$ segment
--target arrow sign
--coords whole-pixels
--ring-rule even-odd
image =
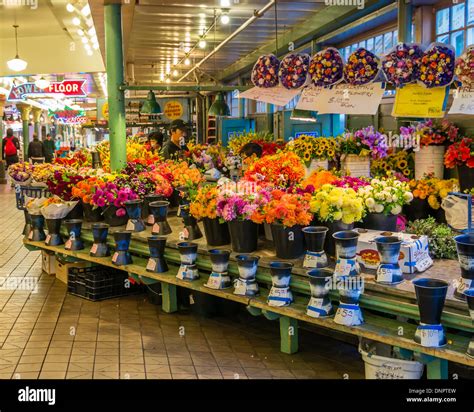
[[[25,100],[27,95],[28,96],[39,94],[46,94],[61,95],[71,97],[86,97],[87,95],[84,89],[86,81],[85,79],[76,80],[68,79],[61,82],[51,82],[50,86],[44,89],[40,89],[33,83],[26,83],[13,86],[10,92],[7,100],[11,101],[18,100]]]

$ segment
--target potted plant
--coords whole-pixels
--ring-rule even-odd
[[[198,189],[196,197],[191,201],[189,211],[195,219],[202,220],[207,241],[210,246],[222,246],[230,243],[230,239],[228,225],[217,217],[217,200],[219,191],[216,185],[209,184],[203,186]]]
[[[229,231],[233,250],[242,253],[249,253],[257,250],[258,232],[258,224],[251,220],[255,212],[270,201],[270,195],[267,191],[261,190],[250,182],[240,182],[235,185],[225,185],[220,188],[218,197],[216,210],[218,216],[228,223]]]
[[[315,220],[314,224],[328,227],[325,244],[325,251],[331,256],[335,256],[335,247],[334,240],[332,235],[339,231],[346,230],[350,230],[354,227],[354,223],[362,220],[364,211],[363,200],[359,197],[354,189],[343,187],[336,187],[330,184],[326,184],[314,192],[310,204],[310,211],[314,214]]]
[[[370,176],[371,164],[371,159],[378,159],[386,157],[388,148],[387,143],[380,132],[376,131],[373,125],[351,133],[347,133],[339,139],[340,150],[341,154],[341,169],[344,174],[356,177],[366,176]]]
[[[364,227],[368,229],[391,231],[396,231],[397,216],[401,213],[403,205],[410,203],[413,197],[407,182],[402,182],[392,177],[385,179],[379,179],[375,178],[370,181],[370,185],[358,188],[358,196],[363,200],[367,213],[364,219]]]
[[[448,146],[447,150],[444,157],[444,163],[447,168],[457,168],[460,190],[464,192],[464,191],[472,189],[474,185],[474,139],[469,137],[463,137],[462,139]]]
[[[260,210],[256,210],[253,216],[253,221],[259,223],[265,222],[271,225],[272,237],[275,245],[276,253],[276,257],[284,259],[296,259],[304,253],[304,239],[302,231],[302,226],[308,226],[312,219],[312,215],[309,210],[311,197],[309,193],[303,194],[289,193],[276,189],[271,192],[271,200],[263,206]]]

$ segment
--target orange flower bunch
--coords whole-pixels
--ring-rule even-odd
[[[173,181],[172,183],[174,187],[179,187],[183,186],[185,187],[196,186],[204,180],[202,175],[200,171],[196,168],[190,168],[188,164],[184,161],[179,162],[169,163],[170,171],[173,176]]]
[[[201,219],[206,218],[213,219],[217,218],[217,211],[216,213],[218,191],[217,186],[213,185],[206,185],[199,188],[196,196],[190,205],[190,211],[191,215],[197,219]]]
[[[104,182],[97,177],[90,177],[86,179],[79,182],[74,186],[72,188],[72,198],[80,199],[86,204],[92,204],[92,197],[100,183]]]
[[[314,170],[309,177],[302,181],[301,186],[303,189],[309,186],[313,186],[315,190],[319,189],[325,184],[331,184],[337,180],[337,176],[335,176],[332,172],[324,170],[318,171]]]
[[[288,193],[279,189],[274,189],[271,193],[271,198],[270,202],[266,203],[262,209],[257,209],[251,219],[256,223],[280,223],[287,227],[291,227],[297,225],[309,225],[313,217],[312,213],[310,211],[310,205],[311,195],[308,193],[304,194]]]
[[[305,174],[304,167],[300,158],[295,153],[289,152],[281,152],[276,154],[264,156],[253,163],[249,167],[246,171],[244,176],[246,180],[259,182],[261,184],[270,184],[276,186],[282,186],[287,187],[299,183]]]
[[[42,207],[46,207],[52,204],[59,204],[63,203],[62,199],[57,196],[52,196],[48,198],[47,199],[42,205]]]

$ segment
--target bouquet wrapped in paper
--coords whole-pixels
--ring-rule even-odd
[[[257,87],[264,88],[271,88],[276,86],[279,84],[279,80],[278,75],[280,63],[279,58],[272,54],[260,56],[254,66],[251,73],[251,80],[253,84]]]
[[[346,82],[352,85],[364,85],[373,82],[376,78],[380,70],[380,60],[375,54],[364,48],[359,48],[348,57],[347,63],[344,67],[344,78]]]
[[[32,165],[27,162],[21,162],[11,165],[8,169],[8,174],[15,184],[20,184],[18,185],[24,186],[28,185],[31,181],[32,177]]]
[[[425,52],[421,60],[418,82],[422,85],[428,88],[437,87],[443,87],[451,84],[454,80],[455,66],[455,51],[452,46],[440,43],[432,43]]]
[[[47,219],[61,219],[65,218],[68,213],[77,205],[78,201],[64,201],[56,196],[54,196],[47,199],[43,204],[40,210],[41,214]]]
[[[25,196],[25,202],[26,208],[29,214],[32,215],[41,215],[41,209],[43,205],[48,199],[49,198],[44,197],[36,198]]]

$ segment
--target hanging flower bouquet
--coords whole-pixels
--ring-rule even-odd
[[[16,184],[23,185],[27,185],[31,180],[33,169],[32,165],[27,162],[21,162],[10,165],[8,169],[8,173],[10,177]]]
[[[261,185],[268,185],[286,187],[296,184],[302,180],[305,174],[305,171],[301,160],[295,153],[289,152],[281,152],[274,155],[261,157],[246,170],[244,177],[247,181],[257,182]]]
[[[271,88],[277,86],[279,81],[278,74],[280,62],[276,56],[272,54],[260,56],[254,66],[251,73],[251,80],[253,84],[257,87],[266,88]]]
[[[385,179],[379,179],[375,178],[370,181],[370,185],[361,187],[358,190],[358,195],[363,201],[368,212],[373,213],[382,213],[386,215],[392,214],[396,215],[400,214],[403,206],[411,202],[413,195],[407,182],[402,182],[392,177]]]
[[[306,84],[308,77],[308,69],[310,57],[306,54],[290,53],[281,60],[278,73],[280,84],[287,89],[298,89]]]
[[[455,64],[455,52],[452,46],[439,43],[432,43],[424,53],[421,62],[418,80],[422,85],[428,88],[437,87],[442,87],[451,84],[454,78]]]
[[[457,59],[456,64],[455,73],[461,82],[463,87],[470,87],[474,86],[474,46],[471,46]]]
[[[384,56],[382,63],[382,68],[389,82],[397,87],[402,87],[407,84],[415,82],[419,75],[419,71],[423,55],[423,51],[419,45],[413,44],[399,43],[391,52]]]
[[[363,201],[352,188],[336,187],[330,184],[325,184],[319,189],[315,191],[310,202],[310,209],[321,222],[330,222],[341,221],[346,224],[350,224],[359,221],[363,218],[364,208]]]
[[[330,47],[315,54],[311,60],[309,68],[309,74],[314,85],[322,87],[327,86],[331,86],[340,82],[343,78],[343,71],[344,65],[342,57],[337,49]]]
[[[189,210],[192,216],[199,220],[206,218],[213,219],[217,218],[217,200],[219,193],[219,191],[216,185],[204,185],[198,189],[196,196],[190,204],[190,208]]]
[[[364,48],[359,48],[348,57],[348,61],[344,68],[344,78],[346,82],[352,85],[364,85],[373,82],[377,76],[380,70],[380,60],[376,55]]]
[[[313,159],[335,160],[337,152],[339,151],[339,143],[337,139],[330,137],[314,137],[306,135],[302,135],[295,139],[290,141],[286,146],[286,151],[293,152],[299,156],[304,162],[308,167]]]

